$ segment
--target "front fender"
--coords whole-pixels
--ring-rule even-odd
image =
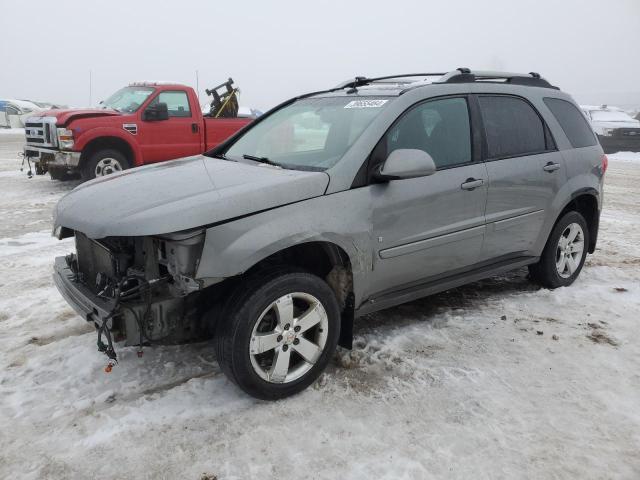
[[[111,137],[115,137],[127,143],[133,153],[133,162],[136,167],[142,164],[142,155],[138,143],[133,140],[133,135],[125,130],[112,127],[95,127],[80,133],[76,139],[75,142],[74,150],[83,151],[90,142],[99,138]]]
[[[242,274],[262,260],[277,252],[298,244],[317,241],[332,243],[340,247],[347,253],[352,266],[353,284],[356,306],[360,303],[366,288],[366,275],[371,269],[371,213],[368,189],[364,188],[315,198],[265,211],[208,228],[196,277],[200,279],[211,278],[226,278]]]

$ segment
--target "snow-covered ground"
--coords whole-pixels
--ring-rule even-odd
[[[51,206],[73,185],[38,177],[29,179],[17,170],[21,137],[6,135],[0,142],[0,478],[41,479],[108,478],[199,479],[203,473],[223,479],[373,478],[377,479],[590,478],[640,478],[640,213],[640,156],[632,154],[611,155],[599,246],[574,286],[549,292],[529,284],[524,269],[373,315],[357,322],[355,350],[339,352],[327,373],[309,390],[288,400],[268,404],[248,398],[221,375],[209,343],[147,349],[139,359],[134,349],[120,348],[120,364],[109,374],[104,373],[105,357],[96,351],[95,334],[63,301],[50,281],[52,259],[72,248],[70,241],[58,242],[49,236]]]
[[[20,135],[24,136],[25,131],[24,128],[0,128],[0,134],[9,135]]]

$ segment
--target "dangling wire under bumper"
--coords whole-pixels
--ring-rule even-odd
[[[98,333],[97,345],[100,352],[105,354],[109,360],[104,372],[109,373],[117,363],[117,355],[114,348],[114,344],[112,335],[108,322],[121,315],[123,309],[129,311],[136,320],[139,332],[138,357],[142,357],[143,353],[142,349],[145,341],[150,344],[151,342],[145,331],[145,322],[148,320],[151,313],[152,293],[152,289],[159,284],[167,280],[170,277],[164,277],[152,280],[147,280],[140,276],[127,276],[121,280],[112,290],[115,301],[113,308],[102,320],[98,325],[97,331]],[[126,304],[126,301],[133,298],[144,301],[146,307],[142,319],[135,310]],[[103,298],[109,289],[108,286],[97,295]],[[125,289],[126,284],[132,282],[136,282],[135,286]],[[103,334],[106,338],[107,344],[102,341]]]

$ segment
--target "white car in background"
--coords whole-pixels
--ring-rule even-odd
[[[46,109],[30,101],[11,99],[0,99],[0,128],[24,128],[24,120],[34,112],[42,111]]]
[[[605,153],[614,153],[620,151],[625,151],[640,152],[640,120],[635,119],[625,111],[619,108],[604,105],[600,106],[580,106],[590,122],[595,133],[596,133]]]

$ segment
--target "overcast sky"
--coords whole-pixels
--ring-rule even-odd
[[[125,84],[137,80],[174,80],[195,86],[195,71],[199,71],[201,103],[206,101],[204,90],[232,76],[242,91],[240,104],[265,109],[291,96],[313,90],[326,88],[352,76],[448,70],[461,66],[529,72],[535,70],[582,102],[640,105],[640,0],[475,0],[403,1],[399,0],[287,1],[193,1],[111,0],[102,2],[83,0],[0,0],[0,98],[20,98],[80,105],[89,104],[89,73],[91,69],[94,104]]]

